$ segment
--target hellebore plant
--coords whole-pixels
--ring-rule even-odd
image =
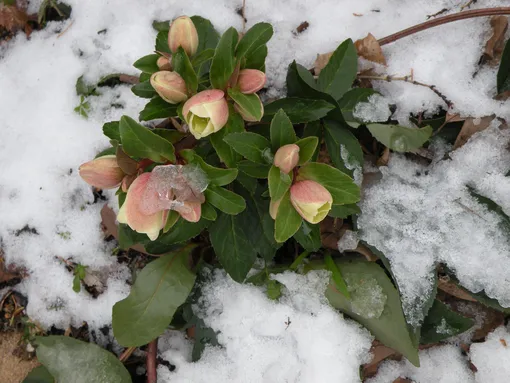
[[[236,282],[243,282],[252,268],[262,260],[267,267],[252,282],[277,290],[279,285],[268,277],[277,252],[280,260],[295,256],[295,251],[306,253],[297,259],[302,262],[307,252],[318,252],[327,261],[314,268],[328,268],[333,274],[333,291],[340,294],[335,306],[349,313],[349,291],[336,265],[323,247],[321,223],[331,226],[358,213],[357,203],[360,198],[360,180],[352,177],[361,173],[363,154],[356,135],[367,130],[352,114],[356,103],[365,101],[376,92],[370,89],[351,88],[357,75],[357,55],[352,40],[347,40],[340,45],[316,80],[309,71],[294,62],[289,66],[287,78],[288,96],[263,105],[257,92],[264,92],[267,44],[273,33],[271,24],[257,23],[243,35],[231,27],[220,37],[209,21],[197,16],[180,16],[172,22],[154,22],[157,33],[155,52],[136,61],[133,66],[141,70],[140,82],[131,88],[135,94],[149,100],[136,121],[129,116],[104,124],[103,131],[113,146],[80,167],[80,174],[86,182],[100,189],[118,188],[119,246],[125,250],[139,243],[148,254],[163,256],[147,265],[137,278],[130,296],[115,305],[113,311],[113,332],[122,346],[142,346],[165,331],[178,309],[189,324],[199,326],[188,310],[196,294],[190,296],[199,267],[222,267]],[[399,306],[391,309],[392,321],[404,319]],[[389,345],[404,353],[403,348],[383,337]],[[153,305],[158,301],[166,302],[162,307]]]

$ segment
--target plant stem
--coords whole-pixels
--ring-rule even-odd
[[[124,362],[130,357],[136,348],[137,347],[130,347],[126,349],[125,349],[123,353],[119,356],[119,361]]]
[[[148,344],[147,353],[146,365],[147,371],[147,383],[157,383],[157,360],[156,362],[157,354],[157,345],[158,339],[156,338]]]
[[[455,21],[477,17],[480,17],[496,15],[510,15],[510,7],[497,7],[495,8],[479,9],[460,12],[429,20],[398,32],[378,40],[380,46],[388,44],[421,31],[437,26]]]

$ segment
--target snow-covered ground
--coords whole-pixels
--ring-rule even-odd
[[[50,23],[45,30],[33,33],[28,41],[22,33],[0,50],[0,224],[0,244],[7,262],[24,267],[29,275],[17,288],[28,297],[28,315],[46,326],[65,327],[85,321],[94,329],[111,323],[111,306],[127,295],[129,271],[112,256],[112,246],[103,241],[99,213],[102,203],[93,204],[91,189],[78,177],[77,168],[109,143],[102,135],[101,124],[125,114],[136,118],[145,101],[134,96],[128,86],[101,89],[102,96],[93,98],[88,120],[72,111],[80,103],[75,91],[76,79],[82,75],[93,84],[102,76],[114,72],[137,74],[131,63],[152,51],[155,34],[151,21],[196,14],[210,19],[220,33],[232,25],[241,30],[242,20],[236,12],[243,0],[127,0],[66,1],[74,7],[71,19],[61,23]],[[428,274],[436,261],[450,262],[465,285],[475,291],[482,289],[505,305],[510,305],[508,244],[497,229],[493,215],[474,207],[462,186],[468,182],[509,210],[508,181],[502,176],[510,167],[506,134],[493,130],[475,139],[453,155],[451,162],[437,163],[427,176],[415,176],[420,167],[395,156],[386,170],[381,184],[368,192],[360,222],[365,238],[385,251],[391,261],[405,295],[406,313],[412,318],[412,301],[427,288]],[[178,364],[176,374],[161,373],[161,382],[318,382],[357,382],[357,366],[367,361],[371,336],[351,321],[347,321],[327,307],[309,287],[307,301],[298,286],[309,286],[311,282],[285,275],[288,291],[278,304],[266,299],[256,287],[238,285],[219,274],[205,295],[210,301],[209,319],[211,327],[222,331],[223,351],[209,350],[199,364],[190,364],[188,342],[171,334],[175,342],[162,342],[161,353]],[[246,0],[247,28],[259,21],[271,21],[275,30],[267,62],[269,96],[282,95],[287,65],[293,60],[311,68],[317,53],[332,51],[344,38],[361,39],[369,32],[380,38],[423,21],[443,8],[459,11],[462,0],[281,0]],[[437,27],[382,47],[388,62],[387,74],[406,75],[413,71],[416,81],[435,85],[455,105],[453,111],[465,116],[480,117],[494,113],[502,117],[510,117],[509,103],[491,100],[496,88],[496,68],[483,67],[474,77],[485,42],[492,34],[487,17]],[[497,337],[509,337],[502,327],[488,342],[472,346],[471,357],[479,372],[474,375],[467,367],[466,359],[452,346],[421,352],[423,366],[417,371],[404,362],[385,365],[378,382],[389,382],[403,372],[420,382],[470,382],[504,382],[503,360],[509,356]],[[435,112],[444,102],[428,89],[396,82],[375,85],[397,109],[396,116],[406,125],[409,112]],[[83,290],[78,294],[72,290],[72,275],[56,257],[66,258],[102,272],[108,287],[96,300]],[[472,7],[510,6],[510,0],[480,0]],[[457,371],[451,381],[434,375],[441,366]],[[310,24],[307,30],[297,35],[295,30],[304,20]],[[31,11],[38,11],[39,0],[30,2]],[[286,316],[292,317],[292,324],[285,330]],[[307,312],[317,313],[313,320]],[[477,216],[465,209],[475,209]]]

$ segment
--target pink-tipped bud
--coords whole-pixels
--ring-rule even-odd
[[[83,164],[79,168],[79,173],[83,180],[88,183],[88,184],[100,189],[109,189],[114,188],[120,185],[125,175],[121,168],[119,166],[115,155],[105,155]]]
[[[266,76],[264,72],[254,69],[244,69],[239,72],[237,83],[239,87],[240,92],[246,94],[250,94],[255,93],[261,89],[262,89],[265,84],[266,80]]]
[[[165,71],[160,71],[152,74],[150,78],[150,82],[152,86],[161,97],[167,102],[173,104],[177,104],[187,99],[187,90],[186,83],[179,74],[175,72]]]
[[[157,65],[160,71],[171,71],[172,69],[171,60],[172,59],[164,56],[160,56],[157,61]]]
[[[172,53],[175,53],[179,47],[182,47],[189,57],[193,56],[196,52],[198,48],[198,34],[193,22],[188,16],[180,16],[174,20],[171,24],[168,36],[168,41],[169,47]]]
[[[264,108],[262,103],[258,95],[254,94],[256,97],[258,101],[257,109],[251,109],[249,110],[240,105],[236,103],[234,104],[234,108],[242,117],[245,121],[250,122],[257,122],[261,120],[264,114]]]
[[[180,215],[184,220],[194,223],[199,221],[201,217],[201,203],[199,202],[184,202],[182,206],[176,207],[175,209]]]
[[[222,129],[227,123],[229,114],[227,101],[224,96],[224,92],[216,89],[202,91],[190,98],[183,106],[183,115],[193,136],[197,139],[205,137]]]
[[[322,221],[328,214],[331,208],[333,200],[331,195],[327,189],[317,182],[309,180],[304,180],[298,182],[291,186],[290,191],[290,199],[292,204],[301,217],[312,224],[316,224]]]
[[[276,153],[274,157],[274,165],[280,169],[283,173],[288,173],[298,165],[299,159],[299,155],[300,147],[295,144],[288,144],[279,148]]]
[[[273,200],[270,201],[269,212],[272,219],[273,217],[273,220],[276,220],[277,215],[278,211],[281,201],[281,199],[275,201]]]

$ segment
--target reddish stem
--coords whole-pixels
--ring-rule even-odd
[[[158,339],[156,338],[148,344],[147,353],[146,363],[147,373],[147,383],[157,383],[157,345]]]

